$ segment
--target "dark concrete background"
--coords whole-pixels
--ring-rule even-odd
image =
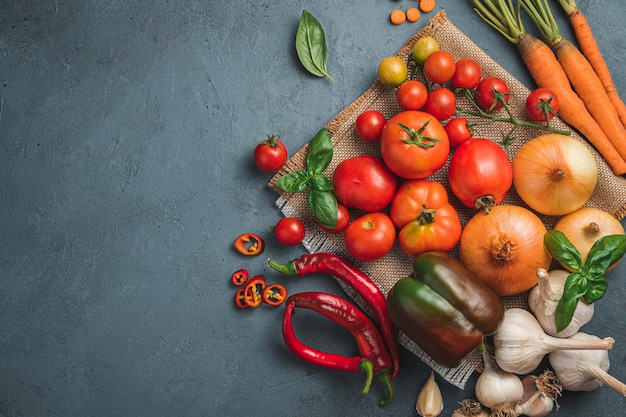
[[[126,1],[60,0],[42,2],[0,1],[0,417],[53,416],[302,416],[415,415],[414,402],[429,373],[427,367],[403,349],[403,369],[396,382],[396,398],[386,409],[376,406],[382,390],[376,383],[369,396],[361,397],[362,377],[308,366],[285,349],[280,333],[281,308],[239,312],[234,306],[230,274],[241,266],[277,282],[287,282],[266,267],[266,256],[244,260],[231,249],[231,241],[241,232],[256,231],[267,237],[267,253],[286,261],[304,252],[302,247],[280,248],[266,230],[282,216],[274,204],[276,195],[266,186],[270,176],[255,169],[251,157],[255,144],[271,132],[281,135],[292,155],[325,124],[373,83],[379,60],[394,53],[434,14],[424,15],[418,23],[394,27],[387,21],[390,10],[417,5],[411,1],[364,0],[324,1]],[[470,1],[439,0],[437,10],[445,9],[451,21],[530,88],[534,85],[512,46],[476,17]],[[585,329],[592,334],[616,336],[618,346],[610,353],[612,374],[626,381],[624,301],[626,266],[622,265],[610,275],[609,294],[596,306],[596,319]],[[580,1],[610,65],[620,92],[626,93],[622,28],[625,16],[620,2]],[[337,83],[309,75],[299,63],[293,45],[301,9],[308,9],[323,23],[330,52],[328,68]],[[562,416],[619,415],[625,400],[605,386],[593,393],[567,393],[560,401]],[[353,352],[353,341],[345,332],[310,314],[301,319],[311,324],[307,337],[320,348],[345,354]],[[323,290],[342,294],[339,285],[327,276],[288,282],[291,291]],[[450,415],[461,399],[473,396],[473,377],[464,392],[440,380],[445,402],[444,415]]]

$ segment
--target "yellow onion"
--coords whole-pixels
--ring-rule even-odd
[[[459,249],[459,260],[473,273],[499,295],[511,295],[520,293],[528,290],[537,284],[536,268],[548,269],[552,258],[543,245],[543,239],[547,229],[537,215],[523,207],[511,205],[497,205],[487,213],[481,210],[468,221],[461,235]]]
[[[534,210],[545,215],[556,216],[568,214],[582,207],[589,199],[595,190],[598,174],[597,164],[590,150],[581,142],[571,137],[557,134],[546,134],[533,138],[522,146],[513,159],[513,182],[515,189],[524,202]]]

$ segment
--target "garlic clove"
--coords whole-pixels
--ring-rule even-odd
[[[524,387],[524,393],[522,397],[515,407],[515,411],[517,415],[524,415],[528,417],[542,417],[546,416],[553,410],[556,403],[556,397],[561,395],[562,387],[553,371],[546,369],[540,376],[528,375],[522,378],[522,383]]]
[[[441,392],[439,387],[435,380],[434,371],[431,371],[430,376],[418,395],[416,406],[416,410],[421,417],[436,417],[440,415],[443,409],[443,401]]]

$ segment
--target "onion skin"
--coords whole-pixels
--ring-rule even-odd
[[[549,269],[552,258],[545,248],[543,242],[544,235],[547,231],[545,226],[536,214],[523,207],[511,205],[499,205],[492,208],[488,214],[483,211],[478,212],[468,222],[462,232],[459,247],[459,258],[462,263],[497,294],[503,296],[525,292],[537,284],[536,268]]]

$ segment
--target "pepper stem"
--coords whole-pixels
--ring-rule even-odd
[[[291,261],[285,264],[279,264],[274,261],[270,258],[268,261],[269,266],[273,268],[275,270],[282,273],[282,274],[290,276],[297,276],[298,274],[295,264],[293,261]]]
[[[379,401],[379,406],[384,406],[390,403],[394,397],[394,389],[391,376],[389,370],[386,369],[376,374],[377,377],[382,383],[385,387],[387,392],[387,396]]]
[[[359,362],[359,370],[366,375],[366,379],[364,389],[363,387],[362,394],[364,395],[368,394],[369,390],[370,390],[374,374],[373,369],[373,364],[369,359],[364,359]]]

